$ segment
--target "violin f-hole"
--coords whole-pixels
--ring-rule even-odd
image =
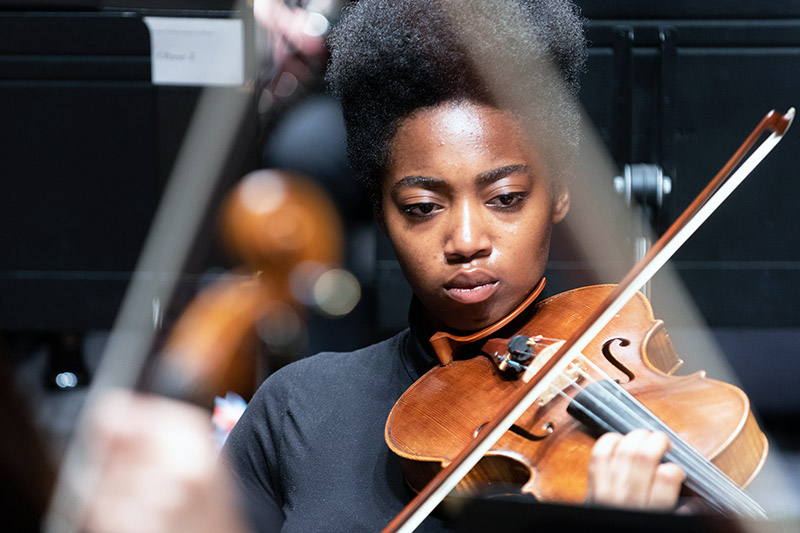
[[[635,377],[635,374],[619,361],[611,352],[612,345],[616,343],[621,347],[629,346],[631,342],[627,339],[618,337],[607,340],[603,345],[602,350],[604,358],[622,373],[626,375],[628,379],[627,382],[633,381]]]

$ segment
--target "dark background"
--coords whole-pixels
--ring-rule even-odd
[[[117,310],[201,88],[155,86],[150,82],[149,35],[140,17],[149,14],[184,16],[243,16],[252,39],[252,20],[245,14],[230,12],[231,1],[174,2],[142,1],[0,1],[0,172],[5,190],[0,196],[0,342],[20,377],[15,381],[31,399],[38,425],[69,432],[69,415],[60,407],[74,400],[76,391],[59,391],[48,381],[57,369],[77,369],[86,384]],[[721,1],[656,3],[618,0],[605,2],[581,1],[590,45],[588,69],[582,80],[581,101],[616,163],[657,163],[672,180],[672,192],[652,217],[657,231],[663,231],[709,180],[767,111],[800,104],[800,3]],[[795,168],[800,136],[795,130],[674,258],[675,268],[767,427],[784,447],[797,449],[800,388],[793,383],[800,374],[800,224],[796,206],[800,184]],[[335,106],[318,90],[299,95],[294,105],[247,131],[219,189],[259,165],[296,167],[320,178],[347,214],[349,262],[364,286],[364,298],[352,317],[336,323],[313,318],[308,353],[320,349],[351,349],[379,339],[405,326],[408,294],[389,247],[369,219],[365,201],[348,182]],[[199,244],[181,284],[190,295],[210,270],[232,266],[211,238]],[[555,244],[552,293],[570,287],[557,281],[576,278],[558,268],[572,259]],[[688,349],[676,331],[691,339],[696,325],[675,316],[667,326],[681,349]],[[327,177],[312,162],[321,152],[337,170]],[[662,289],[656,279],[651,296],[657,311]],[[613,175],[596,178],[612,187]],[[214,234],[211,214],[206,234]],[[315,119],[326,116],[327,130]],[[258,99],[253,93],[253,120]]]

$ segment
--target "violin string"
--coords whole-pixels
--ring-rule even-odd
[[[734,482],[715,465],[691,446],[625,390],[601,368],[582,354],[579,356],[602,378],[631,403],[629,404],[612,394],[600,397],[589,389],[578,384],[564,372],[560,374],[569,384],[583,393],[585,399],[610,404],[615,414],[619,415],[618,424],[625,431],[638,427],[651,430],[658,430],[666,433],[673,447],[666,455],[666,459],[683,467],[687,474],[686,485],[720,511],[732,511],[753,516],[766,517],[762,508]],[[591,414],[591,408],[573,398],[570,400]],[[593,377],[578,367],[578,371],[589,381],[595,381]],[[563,396],[558,387],[552,382],[548,385]]]
[[[575,398],[570,396],[562,389],[552,384],[549,386],[555,390],[556,394],[568,401],[576,403],[587,410],[588,408]],[[588,396],[592,396],[597,397],[591,391],[574,381],[570,381],[567,385],[567,387],[573,387],[580,390]],[[724,512],[727,509],[722,505],[712,501],[713,506]],[[627,407],[621,404],[618,406],[627,409]]]
[[[673,447],[667,455],[682,463],[688,468],[687,474],[700,485],[701,491],[708,490],[714,490],[710,493],[701,494],[709,500],[722,498],[727,499],[732,510],[746,508],[754,515],[765,516],[763,509],[717,466],[686,441],[614,380],[610,380],[611,385],[622,395],[639,408],[648,421],[655,423],[658,429],[668,435]],[[590,362],[601,375],[606,374],[594,364]],[[695,489],[694,482],[689,482],[688,487]],[[625,405],[620,400],[619,405]]]
[[[684,467],[690,479],[695,481],[688,484],[692,489],[697,484],[698,493],[713,502],[718,499],[722,498],[728,501],[729,506],[734,510],[743,505],[749,508],[749,502],[743,502],[742,496],[754,503],[736,484],[715,465],[690,445],[637,400],[593,362],[583,356],[591,367],[601,376],[607,379],[611,386],[640,409],[641,411],[632,409],[621,400],[611,396],[607,399],[614,403],[615,408],[625,412],[629,418],[636,420],[635,425],[652,429],[653,425],[668,435],[672,444],[672,449],[666,454],[670,459]],[[595,399],[600,399],[588,389],[585,393]],[[588,379],[592,379],[588,374],[583,373]]]
[[[606,399],[615,403],[614,407],[617,412],[625,412],[626,417],[638,419],[631,425],[634,427],[647,427],[646,421],[637,412],[632,410],[627,405],[612,396]],[[697,473],[698,469],[689,467],[686,461],[674,461],[682,465],[687,471],[689,476],[693,475],[695,479],[703,475]],[[600,399],[592,391],[576,383],[571,383],[571,385],[583,391],[586,397]],[[587,406],[583,405],[578,399],[571,398],[563,392],[560,394],[581,406],[585,409],[590,410]],[[714,503],[712,494],[705,491],[701,490],[697,493],[703,495],[708,493],[709,499]],[[719,504],[715,506],[724,512],[725,508]],[[705,484],[713,484],[713,480],[705,480]]]
[[[759,505],[715,465],[691,446],[625,390],[602,369],[584,356],[581,356],[600,376],[608,381],[616,389],[641,409],[641,411],[636,410],[612,395],[602,398],[574,380],[565,373],[560,374],[568,383],[565,388],[571,386],[582,392],[587,399],[613,401],[615,411],[633,421],[633,426],[651,429],[653,425],[667,434],[673,447],[667,455],[672,456],[671,460],[681,465],[692,481],[686,484],[722,511],[729,510],[738,511],[743,507],[747,508],[750,514],[760,516],[764,514]],[[591,410],[579,401],[567,395],[562,389],[551,382],[550,386],[559,395],[566,398],[589,411]],[[596,381],[591,375],[577,367],[580,374],[589,381]],[[721,493],[724,502],[718,501]]]
[[[586,398],[598,401],[602,399],[614,403],[615,411],[634,421],[631,426],[652,429],[653,425],[668,435],[673,446],[670,460],[684,467],[688,477],[694,481],[686,484],[722,511],[730,509],[738,512],[742,505],[750,509],[751,514],[762,515],[764,511],[732,481],[711,462],[690,446],[665,424],[630,395],[593,362],[582,356],[590,366],[636,405],[640,407],[641,411],[636,410],[612,395],[601,398],[589,389],[578,383],[562,371],[561,375],[568,383],[565,387],[574,387],[583,393]],[[590,413],[591,409],[576,399],[569,396],[554,384],[550,383],[549,387],[554,388],[557,394],[570,400]],[[594,381],[593,377],[578,367],[577,368],[581,375],[589,381]],[[725,502],[716,501],[721,491],[725,496]],[[746,500],[741,502],[743,494]]]
[[[614,410],[636,421],[629,425],[652,430],[654,426],[668,435],[674,448],[667,453],[667,460],[683,466],[687,474],[686,485],[720,512],[731,511],[740,514],[766,518],[765,512],[754,500],[712,463],[693,448],[651,412],[642,405],[593,362],[581,356],[597,373],[621,392],[637,409],[632,407],[613,395],[601,398],[590,389],[578,383],[564,371],[559,374],[567,382],[564,388],[573,387],[583,393],[586,399],[603,400],[613,403]],[[590,408],[567,394],[552,382],[548,385],[555,393],[591,412]],[[594,378],[577,366],[581,375],[589,381],[595,382]],[[575,367],[575,361],[570,366]]]

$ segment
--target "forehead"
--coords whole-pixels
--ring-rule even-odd
[[[451,102],[419,110],[401,122],[391,145],[387,180],[391,182],[402,178],[404,174],[434,175],[438,177],[462,170],[488,169],[511,164],[535,165],[538,158],[532,157],[526,146],[522,129],[516,119],[510,113],[472,102]]]

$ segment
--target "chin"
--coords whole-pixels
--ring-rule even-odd
[[[479,316],[475,316],[462,312],[459,316],[452,321],[447,323],[448,328],[463,334],[470,334],[483,329],[493,324],[499,320],[499,318],[495,319],[490,315],[486,314],[482,314]]]
[[[423,304],[429,326],[438,331],[444,330],[461,335],[471,334],[490,326],[504,317],[496,307],[485,302],[469,305],[454,305],[450,302],[444,302],[438,301],[436,306],[427,307]],[[436,314],[430,310],[437,307],[440,311]]]

